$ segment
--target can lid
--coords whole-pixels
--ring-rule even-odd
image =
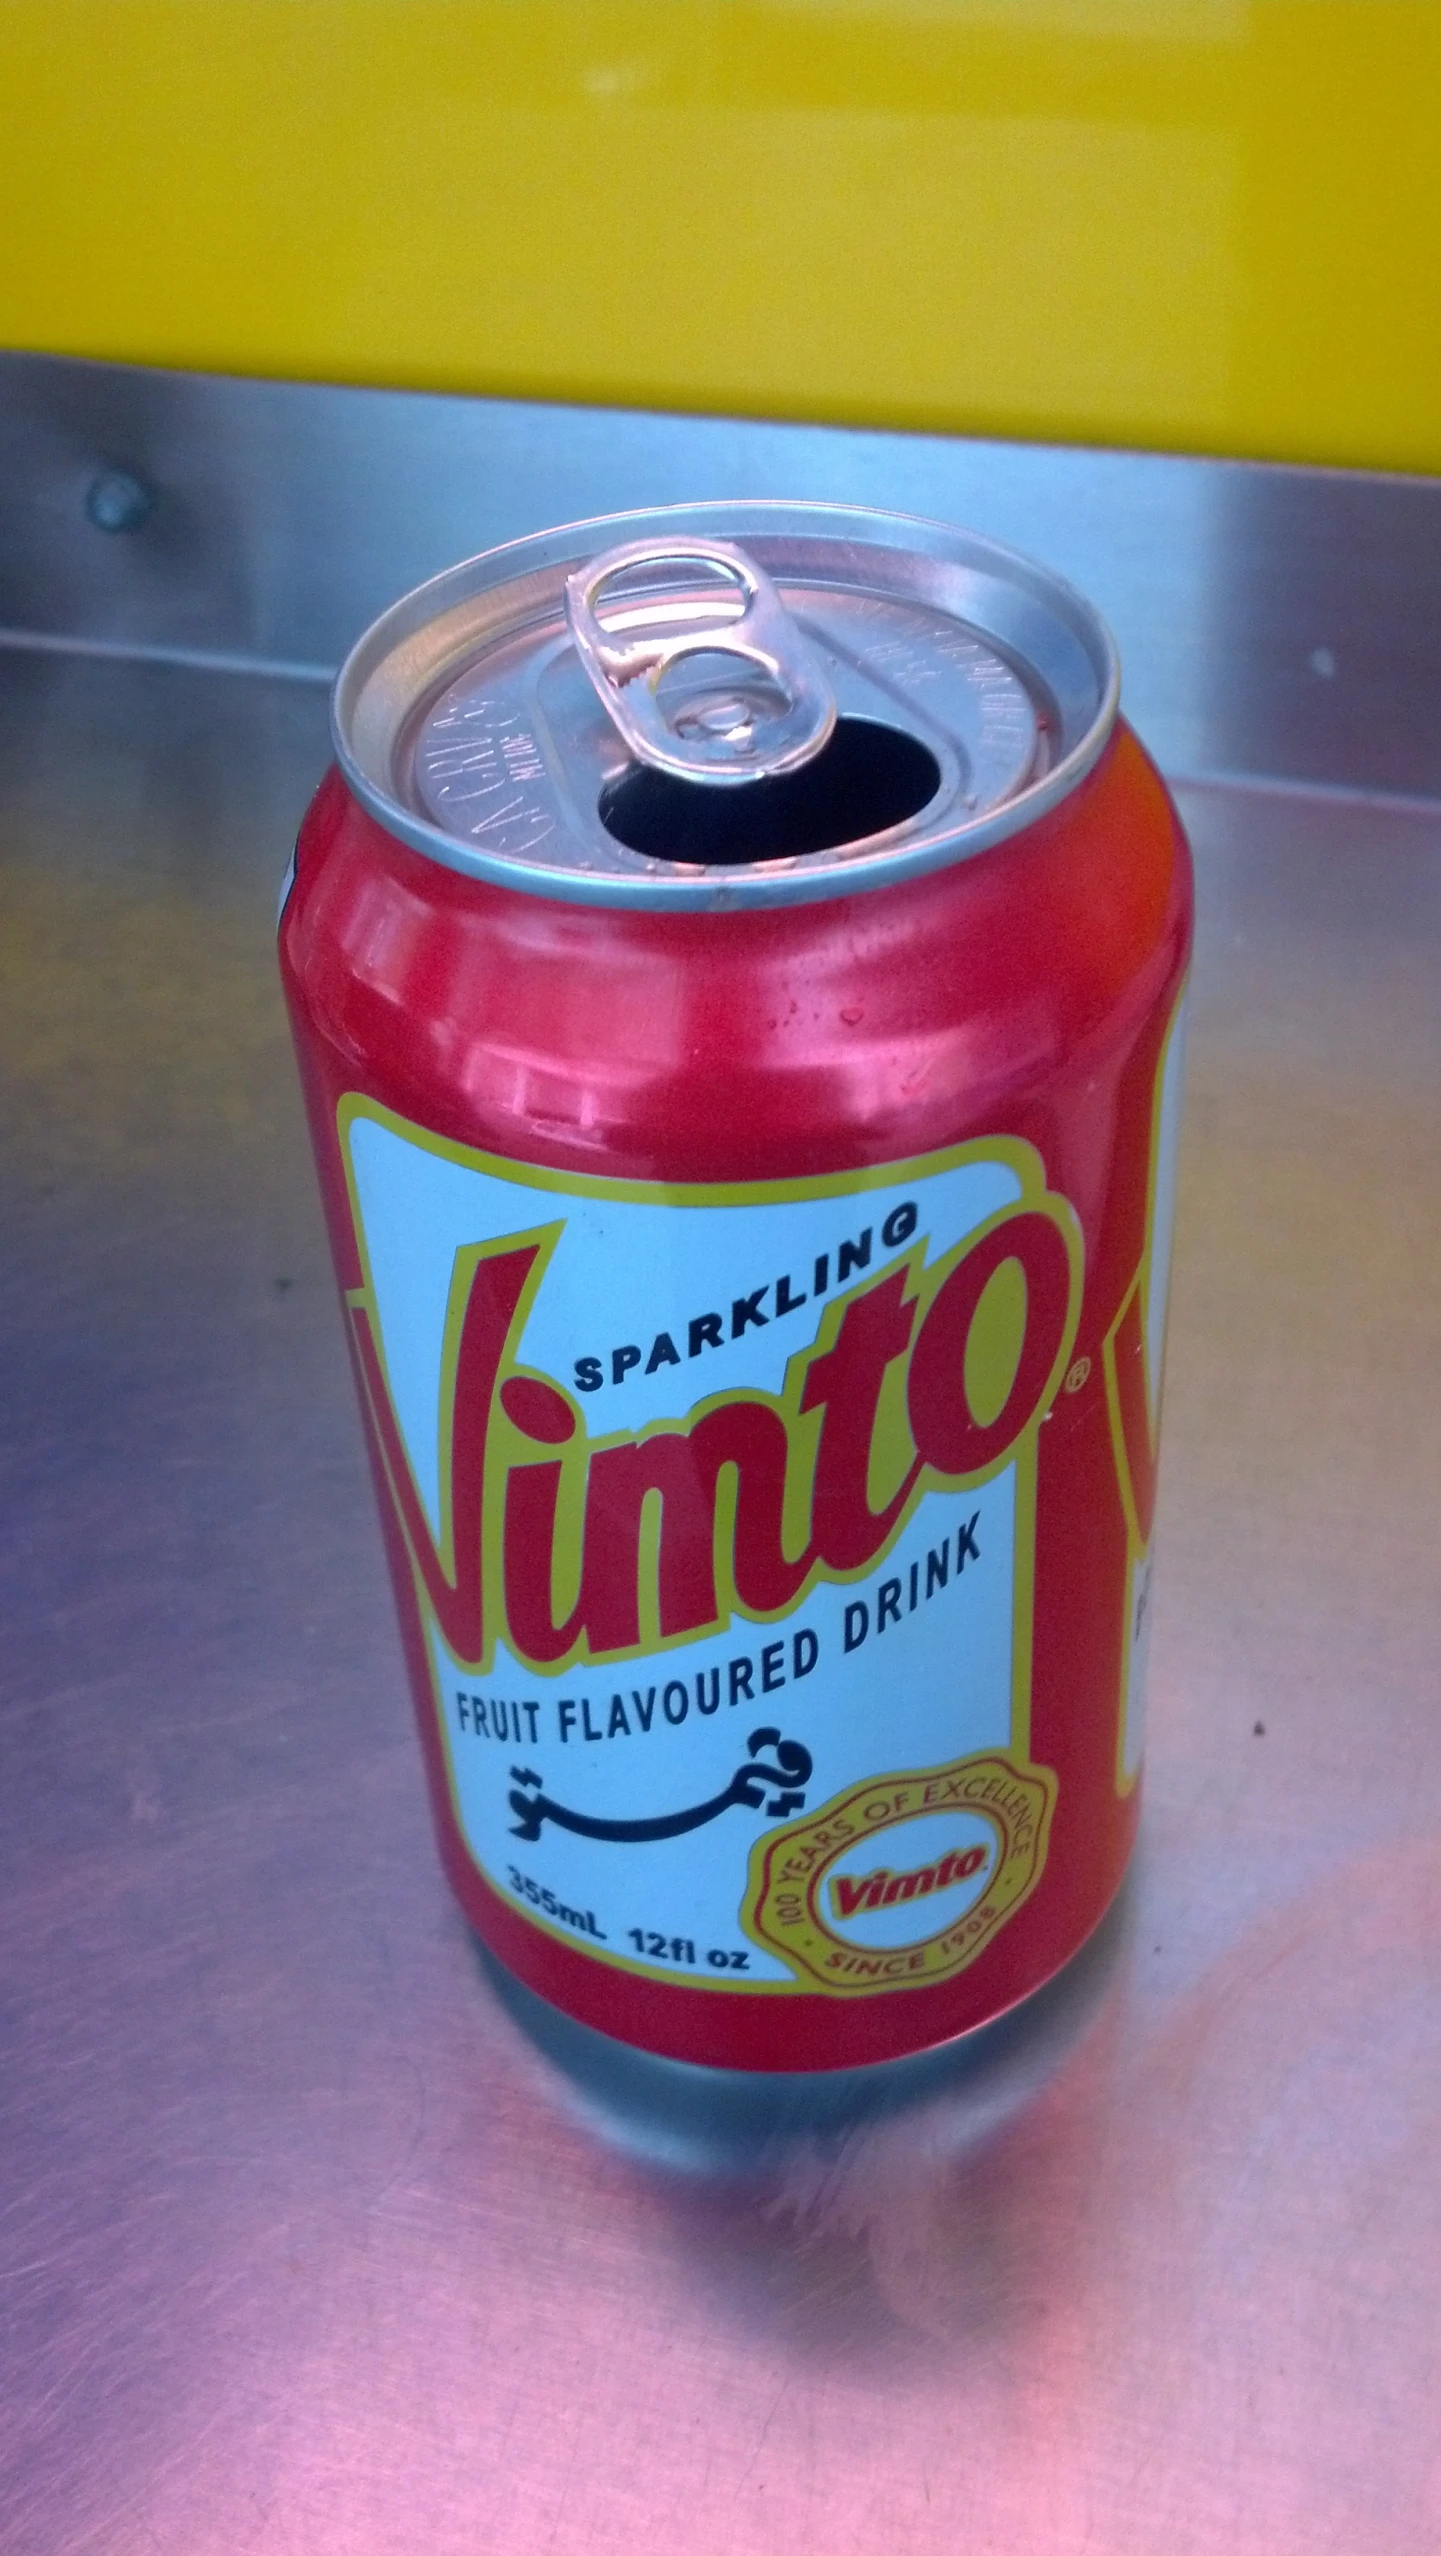
[[[583,523],[507,545],[449,571],[400,601],[364,634],[341,670],[332,704],[336,751],[352,790],[388,830],[451,868],[549,897],[665,909],[800,901],[878,887],[991,847],[1064,799],[1099,756],[1117,713],[1116,649],[1097,613],[1062,580],[980,535],[920,520],[837,506],[744,502],[676,508]]]

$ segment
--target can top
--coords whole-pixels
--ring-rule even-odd
[[[331,715],[337,756],[352,791],[388,831],[452,869],[553,898],[661,909],[792,903],[879,887],[988,849],[1058,804],[1098,759],[1115,719],[1120,679],[1114,645],[1099,615],[1063,580],[981,535],[919,519],[832,505],[744,501],[690,506],[594,520],[511,543],[447,571],[395,604],[358,641],[337,678]]]

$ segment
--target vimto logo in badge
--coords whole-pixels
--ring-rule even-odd
[[[1002,1753],[985,1753],[946,1766],[878,1778],[827,1804],[806,1820],[757,1844],[742,1919],[756,1941],[785,1958],[806,1983],[849,1996],[937,1982],[966,1967],[1031,1892],[1043,1868],[1056,1787],[1049,1769],[1018,1764]]]

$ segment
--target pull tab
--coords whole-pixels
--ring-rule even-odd
[[[687,780],[715,785],[745,783],[794,771],[815,756],[830,738],[837,718],[834,698],[821,664],[763,571],[745,552],[730,544],[695,537],[624,544],[572,573],[566,584],[566,612],[577,653],[609,717],[631,751],[644,764]],[[663,581],[602,602],[605,589],[644,570],[671,572]],[[688,569],[705,577],[700,591]]]

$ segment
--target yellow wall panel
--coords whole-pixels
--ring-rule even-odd
[[[1430,469],[1441,467],[1441,0],[647,0],[0,0],[0,339],[13,346],[251,372],[814,417]]]

